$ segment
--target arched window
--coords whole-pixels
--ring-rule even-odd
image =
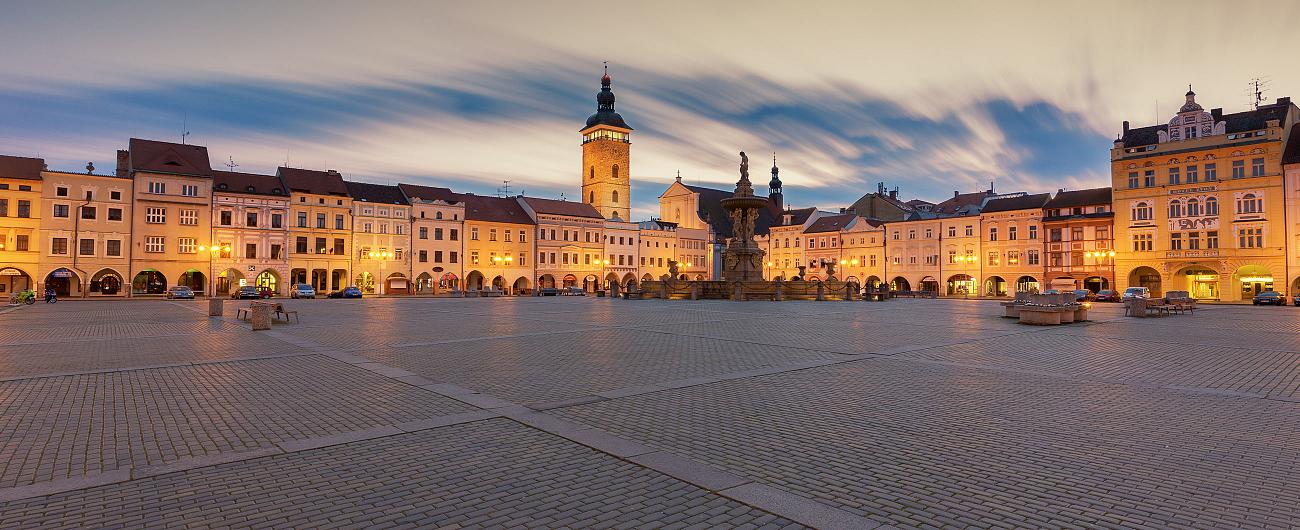
[[[616,205],[619,201],[619,195],[617,190],[616,190],[612,192],[612,202]],[[617,168],[617,166],[614,167]]]
[[[589,176],[590,180],[595,178],[595,174],[594,165],[589,167]]]
[[[1143,201],[1135,204],[1132,210],[1132,218],[1135,220],[1148,220],[1152,219],[1152,208],[1149,203]]]
[[[619,165],[616,164],[612,166],[612,179],[617,180],[619,177]]]
[[[592,192],[589,192],[589,202],[590,204],[594,204],[594,191],[590,191]]]
[[[1245,214],[1262,213],[1263,209],[1263,202],[1261,198],[1252,193],[1245,193],[1237,203],[1237,214]]]
[[[435,219],[441,220],[442,218],[443,220],[443,213],[442,211],[438,211],[435,215]]]
[[[1175,200],[1170,202],[1169,207],[1169,218],[1175,218],[1182,217],[1182,206],[1181,201]]]
[[[1218,216],[1218,210],[1217,199],[1213,197],[1206,198],[1205,207],[1205,215],[1210,216]]]
[[[1201,215],[1200,209],[1200,205],[1198,200],[1193,198],[1187,201],[1186,210],[1186,215],[1189,217],[1197,217]]]

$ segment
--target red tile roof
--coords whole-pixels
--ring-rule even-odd
[[[602,219],[604,218],[592,205],[582,202],[567,201],[529,197],[525,197],[524,200],[535,212],[545,214]]]
[[[390,204],[405,205],[409,204],[405,196],[397,186],[366,183],[350,181],[345,181],[349,194],[355,200],[379,204]]]
[[[514,197],[506,198],[488,197],[469,194],[464,194],[466,213],[466,220],[533,225],[536,224]]]
[[[128,146],[130,167],[134,171],[207,177],[213,176],[206,147],[200,146],[131,138]]]
[[[214,181],[214,192],[240,193],[286,197],[289,195],[280,178],[275,176],[214,170],[212,174]]]
[[[1007,197],[989,200],[982,210],[982,213],[992,213],[996,212],[1043,208],[1051,197],[1048,193],[1035,194],[1019,196]]]
[[[850,224],[857,215],[855,214],[838,214],[834,215],[823,216],[814,221],[804,232],[807,233],[838,232]]]
[[[1112,198],[1112,188],[1105,187],[1081,190],[1067,190],[1059,191],[1056,195],[1043,206],[1048,209],[1098,205],[1110,205]]]
[[[41,180],[41,173],[45,167],[45,160],[38,158],[32,158],[0,155],[0,178],[4,178],[30,180]]]
[[[438,200],[453,204],[461,202],[464,200],[462,196],[447,188],[408,184],[399,184],[398,187],[409,200],[421,199],[427,201],[433,201]]]
[[[321,171],[296,168],[279,167],[277,174],[289,190],[320,195],[331,195],[348,196],[348,189],[340,174],[334,171]]]

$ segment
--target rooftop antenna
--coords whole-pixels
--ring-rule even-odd
[[[508,197],[510,192],[509,186],[510,180],[503,180],[502,186],[497,189],[497,197],[502,198]]]
[[[567,199],[564,192],[560,192],[559,196],[559,200],[562,201],[567,201]]]
[[[187,113],[183,113],[183,122],[181,138],[183,145],[187,144],[187,137],[191,134],[188,130],[187,121]]]
[[[233,172],[235,167],[239,167],[240,166],[233,161],[233,156],[228,156],[228,161],[222,165],[228,166],[228,171]]]
[[[1264,102],[1264,93],[1267,92],[1268,86],[1271,82],[1270,78],[1262,77],[1253,77],[1248,84],[1247,96],[1252,100],[1250,104],[1252,109],[1258,109]]]

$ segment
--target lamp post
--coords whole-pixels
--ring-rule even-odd
[[[376,252],[372,251],[367,254],[368,259],[375,259],[379,261],[381,267],[380,282],[386,281],[385,275],[386,269],[386,261],[394,256],[393,252],[385,251]],[[382,287],[385,284],[381,283]],[[379,293],[381,294],[387,294],[386,293]]]
[[[216,257],[215,254],[222,251],[227,252],[231,252],[231,247],[213,244],[209,246],[198,246],[197,249],[200,252],[207,252],[209,256],[209,268],[210,274],[214,269],[214,262]],[[212,286],[212,294],[216,295],[216,290],[214,283]]]
[[[1115,253],[1113,250],[1109,251],[1102,251],[1093,251],[1085,252],[1085,256],[1094,258],[1094,259],[1099,261],[1110,258],[1109,266],[1110,266],[1112,274],[1111,282],[1115,282],[1114,259]],[[1100,264],[1104,266],[1107,264]]]
[[[506,269],[513,260],[513,256],[492,256],[492,261],[496,263],[501,267],[502,273],[501,277],[502,279],[502,291],[505,292],[506,288]]]
[[[774,265],[773,261],[768,261],[765,263],[766,269],[765,274],[766,278],[770,281],[772,281],[771,270]]]

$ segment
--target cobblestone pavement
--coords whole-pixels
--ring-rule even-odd
[[[1120,306],[1097,304],[1091,322],[1048,328],[1019,326],[989,300],[897,300],[884,303],[675,301],[559,298],[286,300],[303,321],[256,333],[231,316],[208,319],[206,302],[68,301],[0,313],[0,527],[327,527],[874,528],[1289,528],[1300,523],[1300,309],[1208,305],[1194,314],[1142,320],[1123,318]]]

